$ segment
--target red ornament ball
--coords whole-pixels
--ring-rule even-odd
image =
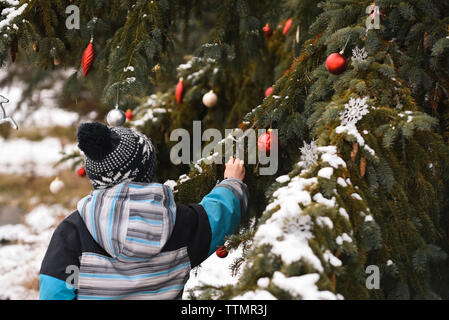
[[[335,75],[339,75],[345,71],[347,67],[347,63],[346,59],[342,54],[338,53],[333,53],[327,57],[325,64],[326,67],[329,72]]]
[[[223,246],[219,247],[216,251],[216,255],[221,258],[225,258],[228,254],[228,251],[225,246]]]
[[[272,37],[271,36],[273,33],[273,31],[268,23],[262,28],[262,29],[266,38]]]
[[[125,114],[126,117],[128,121],[131,121],[133,119],[134,115],[131,109],[127,109],[126,113]]]
[[[183,78],[180,78],[178,83],[176,87],[175,94],[177,104],[180,104],[182,100],[182,97],[184,89]]]
[[[262,152],[269,153],[271,149],[271,148],[276,141],[276,138],[271,131],[272,130],[268,130],[268,132],[263,134],[259,137],[257,145],[258,145],[258,149]]]
[[[86,176],[86,172],[84,167],[80,167],[77,172],[77,173],[80,177],[84,177]]]
[[[266,97],[270,96],[273,92],[273,87],[270,87],[266,89],[265,93],[265,97]]]
[[[86,48],[83,53],[81,62],[83,71],[83,75],[85,78],[93,62],[95,56],[94,53],[94,49],[93,44],[91,41],[88,46]]]

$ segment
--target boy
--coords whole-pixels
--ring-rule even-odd
[[[226,236],[235,232],[246,211],[248,199],[247,187],[242,181],[245,175],[243,161],[231,158],[227,164],[224,175],[225,179],[197,204],[184,205],[175,203],[171,189],[164,185],[152,182],[156,168],[156,154],[150,139],[135,130],[121,127],[108,127],[99,123],[84,123],[78,129],[78,145],[85,155],[85,170],[94,190],[78,203],[77,210],[65,219],[55,230],[43,261],[40,272],[40,299],[64,300],[69,299],[181,299],[191,268],[197,266],[222,245]],[[72,278],[75,286],[69,285]]]

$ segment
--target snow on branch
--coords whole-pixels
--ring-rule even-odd
[[[19,1],[9,0],[3,0],[0,2],[3,2],[11,6],[11,7],[3,9],[1,13],[1,15],[6,17],[1,21],[0,22],[0,30],[2,30],[5,26],[9,26],[13,20],[22,14],[28,5],[28,3],[24,3],[24,4],[17,8],[18,4],[19,6]]]
[[[319,176],[330,180],[337,173],[337,169],[346,168],[346,162],[337,155],[337,148],[333,146],[326,146],[318,147],[314,141],[313,143],[302,148],[303,154],[298,165],[303,169],[299,175],[289,179],[278,179],[287,184],[278,188],[273,194],[273,201],[265,208],[265,213],[275,210],[265,222],[258,227],[254,237],[254,247],[259,247],[263,245],[270,245],[270,252],[280,257],[286,265],[302,261],[313,267],[317,272],[293,277],[288,277],[277,271],[271,279],[271,284],[297,297],[304,299],[343,299],[341,295],[326,291],[320,291],[316,284],[325,268],[324,263],[336,268],[343,266],[343,262],[329,251],[324,249],[320,257],[316,255],[309,244],[309,240],[314,238],[314,227],[334,229],[334,223],[328,216],[313,217],[304,213],[304,209],[318,205],[323,205],[330,208],[336,208],[342,218],[348,219],[349,217],[345,209],[339,207],[335,195],[330,200],[318,191]],[[249,294],[257,296],[267,294],[266,288],[270,280],[258,281],[259,288],[255,291],[238,297],[245,297]],[[344,245],[344,243],[353,243],[348,231],[336,236],[336,245]],[[314,177],[305,177],[310,174],[312,164],[318,165],[322,167]],[[347,188],[351,182],[339,177],[344,184]]]

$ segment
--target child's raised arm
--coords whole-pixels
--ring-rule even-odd
[[[211,240],[208,255],[212,254],[220,246],[224,243],[225,237],[235,232],[239,225],[242,217],[246,214],[248,199],[248,193],[247,186],[243,182],[245,174],[245,168],[242,160],[231,158],[226,165],[226,169],[224,175],[225,180],[218,184],[209,194],[204,197],[200,203],[206,211],[211,229]]]
[[[238,159],[231,158],[227,163],[224,175],[225,179],[214,187],[210,193],[205,196],[199,204],[193,204],[187,205],[177,204],[176,222],[171,238],[162,251],[168,251],[184,245],[187,245],[192,268],[198,265],[218,249],[225,242],[225,237],[235,232],[247,210],[249,193],[246,184],[242,181],[245,175],[244,162]]]

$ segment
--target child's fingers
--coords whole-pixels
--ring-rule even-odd
[[[236,158],[234,164],[236,166],[240,168],[241,169],[244,165],[244,161],[238,158]]]
[[[230,158],[226,164],[226,168],[224,174],[224,178],[234,178],[239,179],[243,181],[245,174],[245,170],[244,161],[238,158]]]

